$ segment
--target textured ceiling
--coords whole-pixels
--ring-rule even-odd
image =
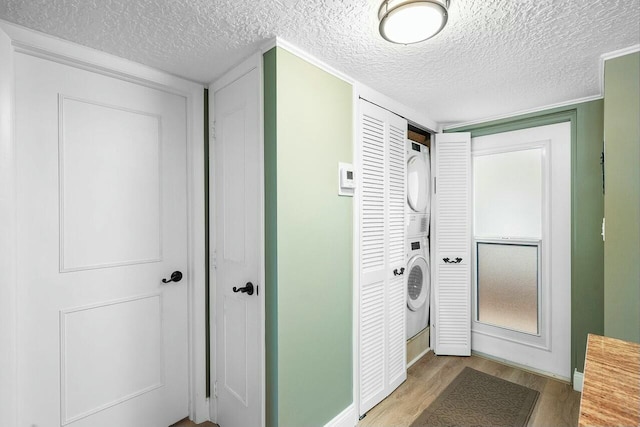
[[[452,0],[447,27],[435,38],[416,45],[400,46],[385,42],[377,32],[377,10],[382,0],[30,0],[0,0],[0,18],[202,82],[210,82],[260,47],[268,39],[277,36],[299,47],[354,78],[441,123],[463,122],[505,114],[599,94],[599,58],[602,54],[640,43],[640,0]]]

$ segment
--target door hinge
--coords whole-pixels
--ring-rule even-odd
[[[213,269],[217,269],[217,255],[216,250],[212,250],[214,251],[211,251],[211,255],[210,264]]]
[[[218,384],[217,380],[215,380],[213,386],[213,394],[214,398],[217,398],[218,396]]]
[[[602,176],[602,191],[604,195],[605,193],[605,152],[604,150],[601,152],[600,161]]]
[[[433,193],[436,194],[437,192],[437,177],[434,177],[434,187],[433,185],[434,190]]]

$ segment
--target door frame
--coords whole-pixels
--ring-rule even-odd
[[[258,286],[263,290],[257,293],[259,307],[261,312],[259,320],[260,336],[261,390],[261,426],[265,426],[266,420],[266,362],[265,319],[266,312],[265,299],[265,219],[264,164],[264,100],[263,55],[262,51],[257,51],[216,80],[209,84],[209,157],[207,161],[211,166],[215,166],[215,152],[214,148],[215,132],[215,93],[244,76],[255,69],[258,73],[259,86],[258,103],[258,175],[259,217],[258,238],[259,250],[258,254],[259,268]],[[210,167],[208,177],[210,198],[209,223],[213,225],[209,227],[209,244],[213,255],[216,246],[215,219],[215,205],[216,201],[215,186],[215,168]],[[216,325],[218,313],[211,309],[209,322],[211,334],[210,349],[210,376],[211,384],[215,384],[217,378],[215,352],[217,345]],[[210,262],[210,288],[209,301],[210,307],[215,307],[217,297],[216,268]],[[217,399],[212,397],[209,401],[210,420],[216,421],[218,412]],[[213,385],[210,392],[214,393]]]
[[[441,126],[414,109],[410,108],[371,88],[350,78],[337,74],[341,78],[353,85],[353,100],[352,98],[354,124],[353,129],[353,161],[354,169],[358,175],[362,165],[360,161],[361,147],[361,134],[358,121],[361,115],[360,100],[363,99],[404,118],[411,124],[416,124],[435,133],[441,131]],[[355,188],[353,203],[353,250],[352,254],[353,264],[352,276],[353,284],[353,323],[352,328],[353,344],[352,348],[353,354],[352,366],[353,374],[353,410],[349,416],[355,419],[356,424],[360,413],[360,377],[359,330],[360,326],[359,299],[361,287],[360,278],[360,240],[359,236],[360,220],[361,188]],[[331,68],[323,68],[321,62],[315,60],[314,64],[334,74]]]
[[[583,239],[578,239],[579,231],[584,231],[583,227],[574,222],[575,211],[580,205],[578,198],[580,187],[578,180],[578,132],[587,131],[583,122],[588,115],[589,104],[587,102],[602,99],[598,96],[591,99],[579,100],[572,104],[563,105],[555,108],[543,109],[528,113],[510,115],[503,118],[465,125],[456,125],[445,128],[444,132],[455,132],[466,131],[471,132],[472,138],[506,132],[566,122],[570,122],[571,168],[571,216],[572,220],[571,229],[571,304],[572,308],[571,319],[571,370],[575,384],[577,366],[581,366],[580,355],[584,355],[584,342],[582,333],[588,330],[597,330],[597,324],[581,325],[575,307],[585,307],[580,302],[582,296],[580,287],[573,281],[580,276],[579,271],[585,265],[574,255],[578,252],[579,240],[583,243]],[[587,136],[582,136],[580,141],[584,142],[588,141]]]
[[[479,136],[472,137],[471,158],[491,154],[511,153],[532,149],[542,149],[541,176],[541,206],[542,210],[538,273],[540,277],[538,293],[538,334],[531,334],[501,326],[488,324],[477,320],[477,264],[476,241],[486,240],[484,236],[477,238],[472,230],[473,255],[472,276],[472,334],[476,337],[476,348],[471,349],[474,354],[481,354],[552,377],[571,382],[571,342],[572,290],[573,272],[571,267],[573,260],[569,263],[557,262],[558,258],[563,259],[564,249],[568,250],[568,255],[572,260],[572,190],[573,178],[571,171],[573,163],[572,126],[568,121],[484,135],[495,139],[483,142],[490,147],[480,147]],[[522,346],[523,351],[553,352],[553,361],[564,360],[570,365],[567,376],[551,370],[532,366],[526,363],[521,351],[516,351],[514,346]],[[558,225],[562,220],[554,221],[559,211],[568,211],[569,231],[567,237],[558,232]],[[487,346],[487,340],[495,340],[497,351],[509,352],[511,357],[495,356],[477,348]],[[558,344],[558,335],[562,335],[565,330],[568,334],[568,348]],[[558,176],[559,170],[568,171],[569,182]],[[567,191],[569,198],[559,198],[558,194]],[[566,285],[560,279],[566,275],[570,277]],[[558,321],[568,312],[568,322]],[[561,358],[563,348],[567,350],[567,359]],[[553,286],[554,280],[562,282],[560,286]],[[538,352],[543,362],[546,357]],[[521,142],[520,138],[526,138],[526,142]],[[496,236],[485,236],[490,240]],[[570,162],[567,170],[565,161]],[[569,243],[563,250],[563,243]],[[528,358],[535,357],[532,352]],[[519,238],[510,242],[517,243]]]
[[[0,299],[0,341],[10,350],[0,354],[0,375],[3,379],[0,389],[0,425],[17,425],[17,361],[16,346],[18,330],[16,260],[17,243],[15,230],[17,222],[15,201],[18,189],[14,177],[16,168],[14,126],[14,91],[13,58],[16,53],[29,55],[184,97],[187,116],[187,219],[188,241],[187,256],[189,347],[189,417],[198,423],[209,420],[208,404],[205,391],[205,321],[204,298],[205,291],[204,144],[204,84],[177,77],[144,65],[0,20],[0,53],[9,52],[8,67],[0,70],[0,118],[4,130],[0,134],[0,177],[7,180],[7,185],[0,186],[0,219],[3,232],[6,226],[9,238],[0,240],[0,265],[3,269],[2,293],[7,296]]]

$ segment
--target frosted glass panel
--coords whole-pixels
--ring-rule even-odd
[[[477,287],[478,321],[515,330],[533,334],[538,334],[538,246],[486,243],[478,242],[477,247]]]
[[[512,152],[475,156],[473,160],[474,186],[474,232],[475,236],[494,237],[517,236],[522,237],[541,238],[542,190],[542,149],[538,148]]]

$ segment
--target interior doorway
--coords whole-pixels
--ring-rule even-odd
[[[264,426],[264,274],[262,176],[263,167],[262,140],[260,133],[260,61],[252,57],[213,85],[214,139],[211,155],[212,173],[211,247],[212,257],[212,329],[215,335],[212,344],[213,407],[212,417],[221,427]]]
[[[189,114],[186,97],[142,82],[23,53],[15,53],[17,203],[18,335],[18,425],[53,425],[96,426],[131,425],[132,420],[166,426],[190,414],[190,317],[189,294],[197,273],[190,267],[194,254],[190,252],[189,179]]]
[[[472,138],[473,187],[472,350],[566,380],[570,380],[571,308],[571,150],[570,123],[557,124]]]

